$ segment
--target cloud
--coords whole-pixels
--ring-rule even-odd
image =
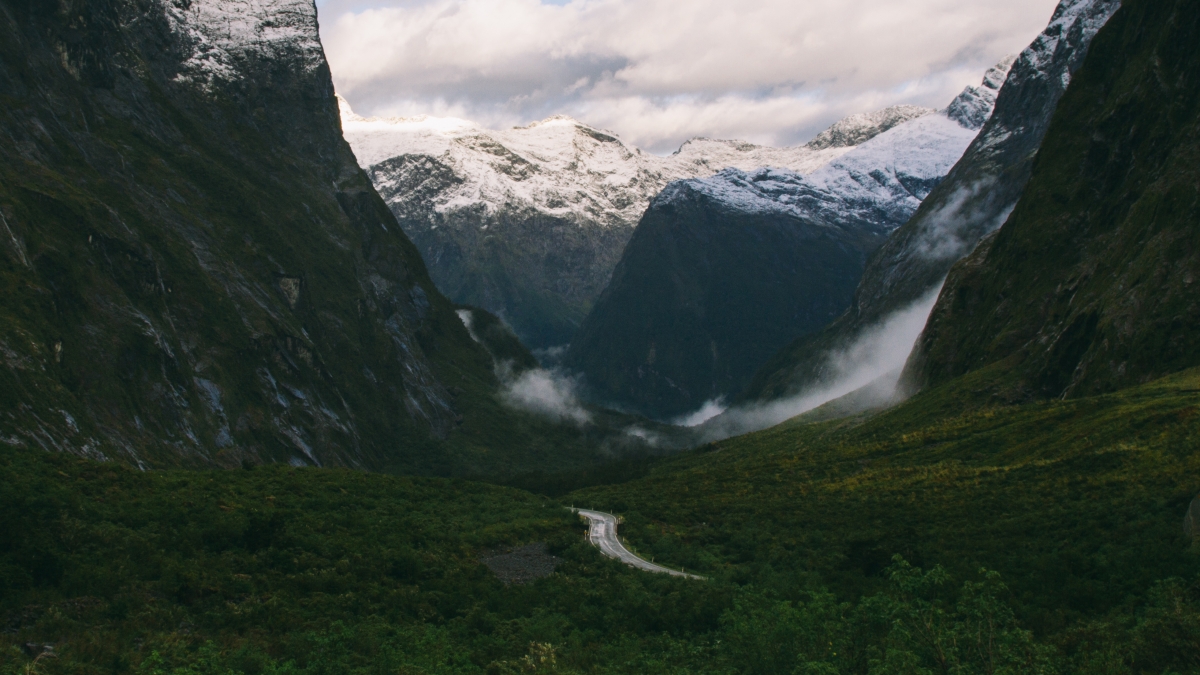
[[[994,206],[985,200],[979,200],[980,195],[987,195],[996,183],[995,177],[988,177],[955,191],[934,211],[921,224],[923,228],[914,249],[916,254],[928,260],[958,260],[970,252],[976,244],[978,237],[993,232],[1001,227],[1015,208],[1015,201],[993,213]]]
[[[508,373],[501,372],[502,390],[502,400],[509,406],[543,415],[556,420],[572,422],[579,425],[585,425],[591,421],[591,414],[584,408],[578,395],[578,380],[557,370],[537,369],[529,370],[515,376],[511,374],[511,364]]]
[[[859,406],[864,408],[891,403],[898,399],[897,385],[904,366],[925,324],[941,290],[940,286],[910,306],[894,313],[875,326],[864,330],[849,346],[828,355],[830,377],[824,382],[792,396],[774,401],[739,406],[726,411],[701,425],[699,431],[703,441],[710,442],[769,428],[849,394],[855,393]]]
[[[1056,3],[1052,0],[754,0],[738,3],[719,0],[581,0],[549,4],[535,0],[327,0],[320,5],[323,40],[338,89],[363,115],[457,114],[499,129],[562,113],[614,131],[632,144],[664,152],[695,136],[737,138],[781,145],[801,142],[843,116],[904,102],[941,108],[1002,56],[1023,49],[1044,27]]]

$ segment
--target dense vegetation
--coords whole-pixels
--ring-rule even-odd
[[[1149,375],[1178,367],[1195,354],[1185,330],[1187,275],[1166,280],[1158,305],[1142,303],[1146,325],[1104,344],[1146,346],[1159,335],[1161,363],[1130,358],[1125,373],[1137,386],[1072,399],[1011,396],[1012,362],[973,367],[885,413],[829,420],[820,411],[780,427],[671,457],[556,473],[552,463],[515,481],[530,491],[466,481],[233,462],[231,471],[148,471],[20,446],[23,437],[0,435],[0,675],[137,673],[147,675],[636,673],[789,674],[1078,673],[1154,675],[1200,673],[1200,546],[1180,528],[1200,478],[1200,370],[1183,370],[1149,383]],[[41,235],[22,229],[13,254],[39,253],[34,265],[5,258],[4,279],[30,294],[5,296],[6,342],[26,331],[43,350],[59,321],[92,316],[99,304],[61,304],[67,314],[39,310],[72,276],[63,251],[86,250],[66,213],[88,216],[94,203],[62,176],[36,168],[4,174],[28,197],[9,212],[48,214]],[[475,380],[460,375],[464,396],[492,401],[456,426],[448,444],[518,473],[541,458],[561,462],[556,443],[579,442],[579,431],[546,430],[496,404],[488,354],[522,356],[521,347],[482,314],[479,333],[488,351],[460,338],[442,345],[438,369],[473,368]],[[1183,1],[1128,0],[1090,56],[1128,89],[1170,90],[1190,72],[1175,67],[1195,57],[1194,40],[1175,42],[1200,22]],[[1140,229],[1190,212],[1188,185],[1167,182],[1126,193],[1128,212],[1109,248],[1149,256],[1128,267],[1136,277],[1169,250],[1188,258],[1194,227],[1164,233]],[[51,348],[35,366],[6,350],[0,407],[12,420],[29,405],[66,405],[78,390],[118,386],[106,380],[68,377],[91,367]],[[573,504],[618,512],[630,547],[647,557],[709,576],[703,582],[645,574],[599,557],[566,507]],[[555,572],[526,585],[503,585],[483,563],[502,548],[542,542],[560,560]],[[108,120],[110,134],[126,134],[129,156],[149,167],[155,152],[185,162],[123,121]],[[1072,102],[1075,112],[1093,104],[1135,110],[1130,98],[1116,94]],[[122,248],[114,226],[91,235],[132,261],[139,247]],[[1141,130],[1154,138],[1192,118],[1173,113]],[[1173,159],[1158,165],[1162,177],[1188,179],[1190,168]],[[108,280],[140,308],[135,283],[118,273]],[[1103,134],[1092,135],[1091,158],[1111,169]],[[192,187],[226,184],[191,163]],[[960,314],[956,326],[977,331],[986,323]],[[1132,78],[1109,69],[1127,63],[1147,76]],[[219,330],[226,312],[217,302],[210,323]],[[149,186],[168,166],[144,169]],[[261,189],[251,183],[230,188],[235,196]],[[449,304],[444,325],[462,329]],[[1151,205],[1165,220],[1136,215]],[[73,353],[84,337],[63,338]],[[1195,100],[1189,88],[1172,105]],[[177,293],[195,280],[173,280]],[[111,389],[114,407],[129,404]],[[125,368],[120,359],[96,368]]]
[[[0,457],[0,574],[5,672],[76,673],[645,673],[1200,672],[1200,559],[1180,527],[1200,466],[1200,371],[1098,399],[960,410],[974,383],[938,390],[872,419],[794,424],[654,464],[640,480],[581,491],[559,500],[460,480],[402,478],[345,471],[267,467],[219,472],[140,472],[65,456],[7,449]],[[622,512],[624,537],[645,556],[710,575],[706,583],[648,575],[603,559],[580,539],[583,528],[563,506],[572,503]],[[544,540],[563,561],[556,573],[526,586],[503,586],[478,560],[486,550]],[[54,643],[57,656],[32,659],[20,646]]]

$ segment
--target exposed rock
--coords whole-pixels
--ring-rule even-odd
[[[0,240],[0,438],[6,443],[129,462],[139,467],[228,465],[274,461],[305,465],[403,468],[416,471],[485,471],[468,452],[453,453],[442,442],[475,410],[498,407],[490,357],[470,338],[449,302],[437,292],[418,254],[356,162],[340,131],[338,109],[318,36],[315,6],[311,0],[66,0],[50,3],[0,0]],[[453,398],[445,382],[470,383],[470,394]]]
[[[1187,537],[1193,539],[1200,539],[1200,495],[1192,501],[1184,518],[1184,532]]]
[[[505,584],[525,584],[551,575],[563,561],[559,558],[549,554],[545,543],[536,543],[521,547],[482,554],[479,560],[486,566]]]

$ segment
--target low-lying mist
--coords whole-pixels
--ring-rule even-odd
[[[531,412],[558,420],[584,425],[593,419],[580,400],[578,380],[559,368],[518,368],[513,360],[498,357],[478,332],[473,310],[461,309],[457,314],[473,340],[483,346],[492,356],[495,374],[501,385],[500,397],[503,403],[515,409]],[[541,355],[553,358],[559,355],[554,350]],[[503,324],[505,331],[511,332],[511,328]],[[515,341],[516,337],[513,333],[510,338]]]
[[[509,406],[561,420],[583,425],[591,421],[591,415],[584,407],[579,396],[579,380],[558,369],[538,368],[515,374],[510,362],[498,366],[498,374],[502,385],[501,398]]]
[[[832,373],[824,382],[788,397],[772,401],[739,405],[714,415],[714,407],[720,402],[710,402],[691,417],[702,442],[712,442],[769,428],[849,394],[855,394],[855,407],[866,409],[894,403],[903,395],[896,390],[904,366],[933,308],[941,289],[941,285],[908,307],[891,315],[880,323],[863,331],[852,344],[842,349],[829,353],[827,372]]]
[[[686,434],[677,439],[669,440],[654,432],[635,426],[625,430],[625,434],[640,439],[651,446],[676,445],[681,448],[725,439],[769,428],[828,403],[854,394],[847,407],[862,410],[894,404],[904,396],[896,388],[905,364],[935,304],[941,289],[940,285],[911,305],[890,315],[880,323],[862,331],[850,345],[827,354],[826,372],[831,374],[821,383],[784,398],[729,407],[720,399],[706,402],[699,410],[668,422]],[[511,361],[496,363],[496,374],[501,384],[501,399],[507,406],[582,426],[593,423],[593,415],[583,403],[581,378],[558,367],[517,370]],[[468,314],[460,313],[469,330],[473,328]]]

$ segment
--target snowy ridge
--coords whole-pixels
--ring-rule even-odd
[[[529,210],[578,221],[633,229],[650,199],[671,181],[709,175],[731,166],[750,170],[769,165],[807,174],[850,150],[849,146],[816,150],[803,147],[777,149],[741,142],[699,138],[689,141],[671,156],[659,157],[625,145],[616,135],[592,127],[565,116],[557,116],[523,127],[498,132],[465,120],[422,116],[409,118],[364,118],[354,113],[345,99],[339,99],[344,133],[359,161],[385,194],[393,194],[388,203],[399,213],[423,212],[431,222],[450,212],[483,208],[488,212]],[[397,194],[385,189],[395,176],[382,164],[400,158],[425,157],[450,169],[454,178],[439,189],[428,192]]]
[[[947,115],[966,127],[977,130],[981,129],[988,120],[994,108],[998,94],[1017,58],[1015,54],[1005,58],[1002,62],[988,70],[980,87],[968,87],[947,108]]]
[[[772,373],[761,373],[755,389],[745,393],[746,399],[768,400],[828,389],[846,375],[841,356],[849,349],[874,344],[879,326],[889,325],[919,308],[922,323],[952,266],[986,237],[1004,224],[1028,182],[1035,157],[1072,74],[1084,61],[1093,37],[1120,6],[1118,0],[1063,0],[1045,30],[1016,59],[1007,75],[990,71],[982,88],[970,88],[952,104],[946,113],[967,124],[983,118],[982,130],[944,180],[924,201],[915,215],[890,236],[865,269],[850,310],[819,335],[792,345]],[[901,331],[906,336],[873,348],[881,358],[873,376],[899,372],[906,362],[915,331]],[[994,102],[990,115],[979,115],[973,106]],[[988,92],[1002,82],[999,92]]]
[[[177,79],[194,83],[207,89],[219,82],[232,82],[244,78],[242,63],[254,59],[300,63],[305,72],[312,73],[324,63],[324,53],[320,42],[316,9],[313,0],[193,0],[189,3],[163,2],[164,12],[176,36],[190,53]]]
[[[853,147],[865,142],[877,135],[906,122],[936,112],[934,109],[908,105],[900,105],[874,112],[856,114],[839,121],[810,141],[805,147],[813,149],[822,149],[838,147]]]
[[[668,186],[655,200],[656,207],[668,204],[692,191],[706,194],[725,208],[746,213],[788,213],[832,225],[852,221],[874,223],[888,232],[906,221],[964,153],[979,132],[973,118],[982,115],[985,121],[994,103],[996,92],[1014,59],[1009,58],[988,72],[981,87],[970,87],[945,111],[916,115],[850,150],[849,152],[806,175],[786,170],[762,169],[751,173],[731,168],[709,178],[692,179]],[[951,113],[956,110],[970,110],[966,122]]]
[[[1093,38],[1121,5],[1119,0],[1061,0],[1047,28],[1017,58],[1005,83],[1013,90],[1029,89],[1039,81],[1054,92],[1051,97],[1056,103],[1069,84],[1072,73],[1081,63]],[[980,139],[980,153],[986,153],[988,147],[1001,146],[1014,134],[1023,134],[1026,130],[1012,125],[1007,120],[999,119],[982,132]]]

